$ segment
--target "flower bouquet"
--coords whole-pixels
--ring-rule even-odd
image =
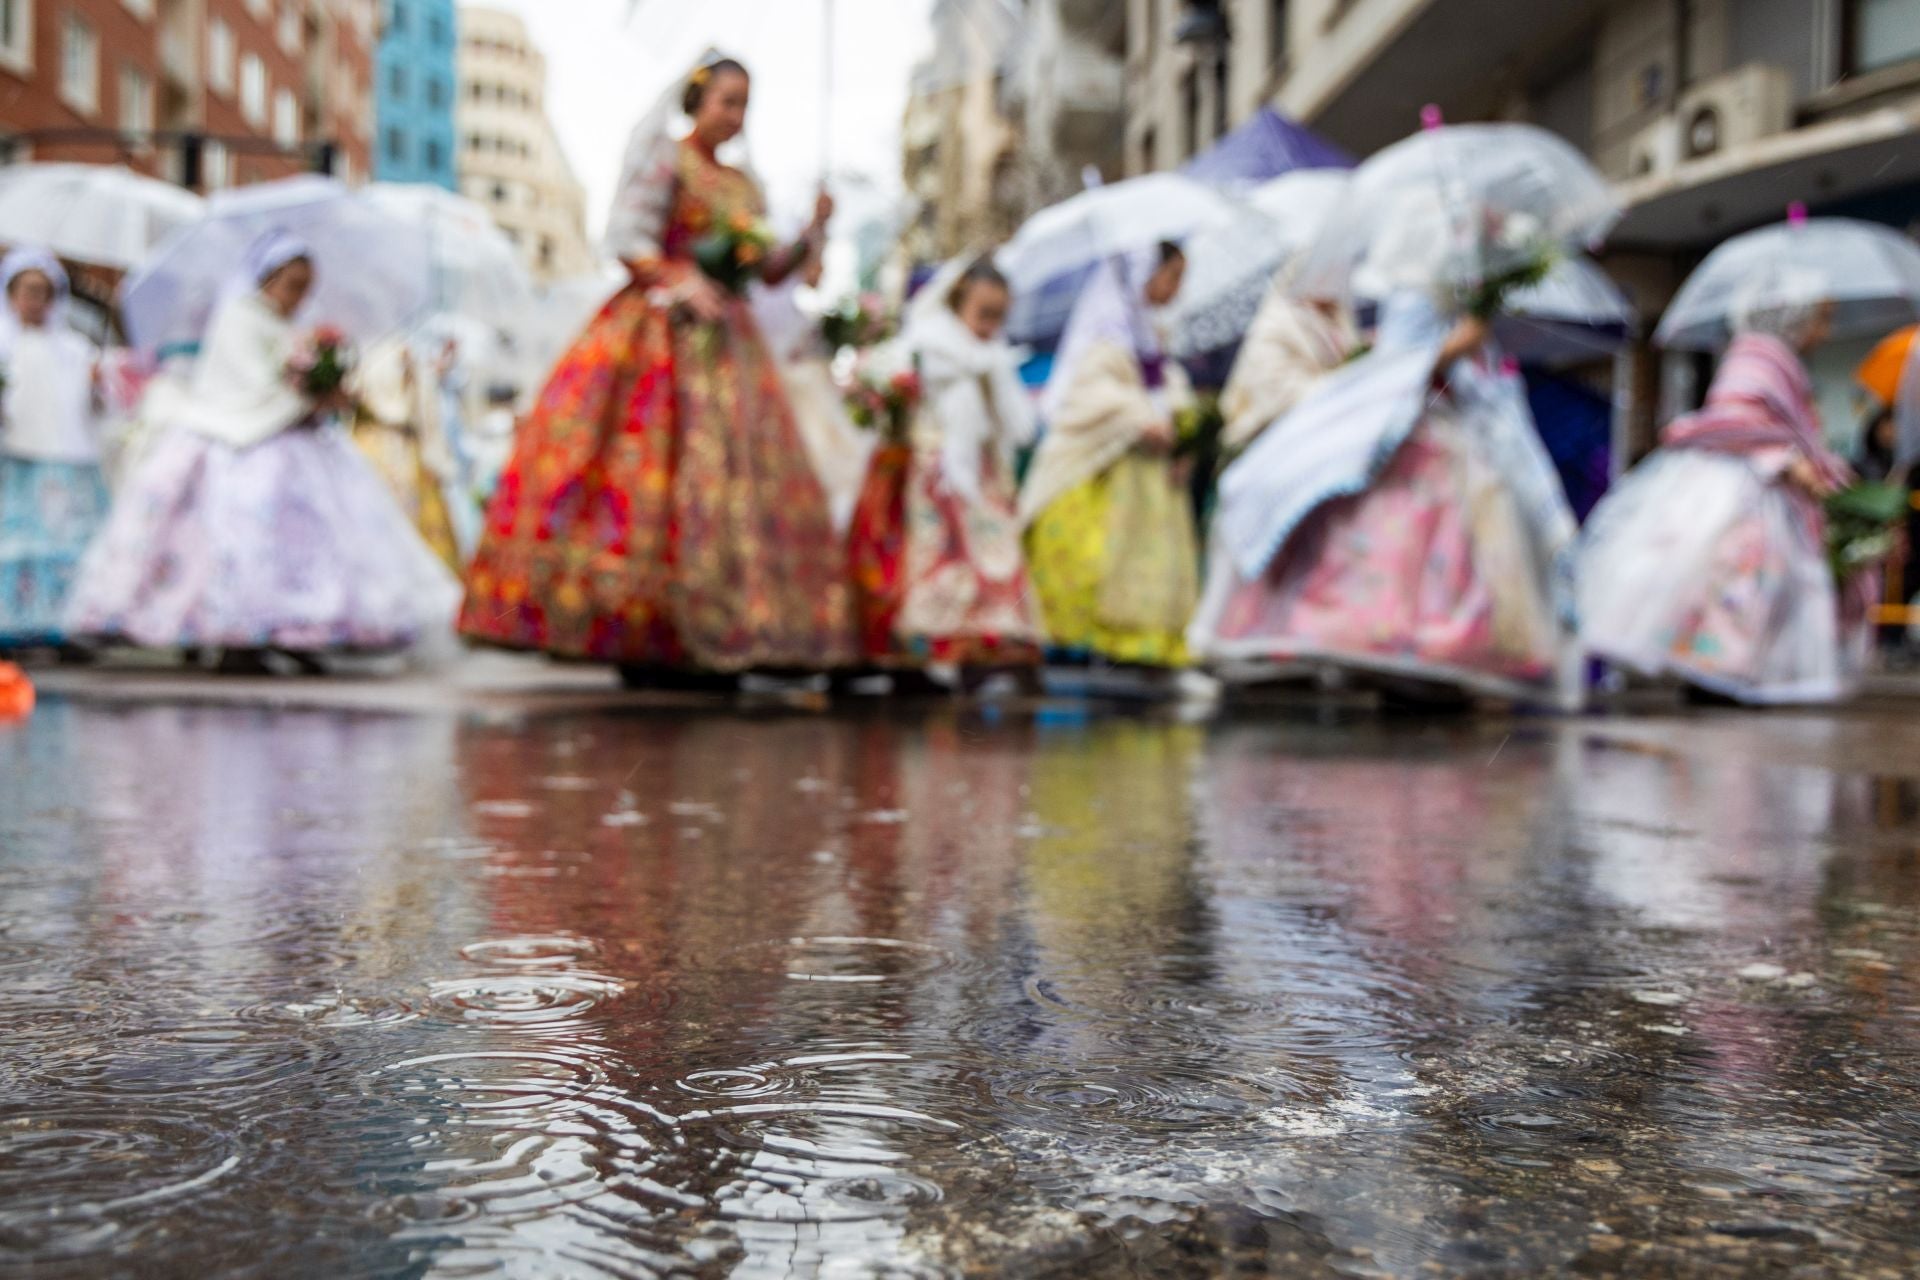
[[[334,327],[322,326],[301,338],[287,364],[286,374],[289,381],[302,395],[317,401],[331,397],[342,389],[353,368],[352,349],[344,333]]]
[[[820,318],[821,337],[829,351],[836,352],[845,349],[863,349],[879,344],[891,335],[893,324],[879,295],[869,293],[846,298],[827,310]]]
[[[918,372],[911,364],[898,358],[898,353],[882,348],[869,353],[854,365],[845,393],[850,418],[859,427],[880,432],[887,443],[902,444],[906,442],[914,411],[923,399],[923,388]]]
[[[1176,459],[1199,459],[1214,455],[1225,427],[1225,420],[1216,395],[1201,394],[1188,406],[1179,410],[1174,417],[1175,439],[1173,455]]]
[[[706,276],[735,296],[744,296],[750,284],[761,277],[775,246],[775,238],[765,222],[744,213],[734,215],[697,240],[692,251],[695,263]]]
[[[1827,548],[1830,567],[1837,583],[1844,583],[1855,573],[1887,558],[1897,547],[1902,526],[1910,508],[1909,492],[1901,485],[1885,483],[1857,483],[1830,494],[1824,501],[1827,525]]]
[[[1491,218],[1483,230],[1481,253],[1483,269],[1479,282],[1465,288],[1458,299],[1462,312],[1488,322],[1509,311],[1511,295],[1539,286],[1546,280],[1559,260],[1561,249],[1536,218],[1519,213]]]

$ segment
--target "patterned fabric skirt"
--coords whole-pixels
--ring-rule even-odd
[[[1669,675],[1738,700],[1762,704],[1832,701],[1854,690],[1871,653],[1872,625],[1864,609],[1849,606],[1870,593],[1837,591],[1826,557],[1823,519],[1817,508],[1784,484],[1771,482],[1743,458],[1691,448],[1660,451],[1625,479],[1595,511],[1581,552],[1580,607],[1583,637],[1596,655],[1649,676]]]
[[[1193,629],[1211,659],[1327,662],[1363,671],[1420,679],[1501,696],[1550,694],[1564,656],[1564,641],[1546,570],[1539,564],[1516,504],[1460,428],[1436,413],[1415,429],[1367,493],[1323,507],[1294,535],[1261,581],[1244,583],[1222,557],[1214,561],[1207,597]]]
[[[413,528],[343,430],[292,428],[248,449],[237,449],[183,430],[170,430],[148,448],[114,505],[105,528],[83,561],[67,614],[70,633],[154,647],[192,646],[374,652],[399,649],[447,628],[459,601],[458,585]]]
[[[65,639],[63,614],[81,558],[106,518],[109,498],[99,465],[44,462],[0,456],[0,647],[58,643]]]
[[[380,423],[362,420],[352,427],[352,438],[424,540],[457,577],[463,570],[453,519],[440,480],[426,465],[418,435]]]
[[[1063,495],[1034,520],[1026,541],[1029,568],[1050,643],[1059,648],[1091,654],[1113,662],[1170,668],[1187,665],[1185,631],[1197,597],[1198,558],[1190,498],[1164,459],[1133,454]]]
[[[512,459],[499,481],[472,569],[461,628],[481,642],[594,660],[727,671],[761,668],[826,670],[849,665],[856,654],[845,544],[833,528],[825,492],[809,464],[779,375],[743,302],[717,327],[680,323],[648,303],[643,290],[631,287],[611,300],[556,368],[539,402],[518,430]]]
[[[974,667],[1035,665],[1040,661],[1043,633],[1025,567],[1011,482],[994,456],[983,469],[983,502],[973,503],[953,495],[941,479],[939,447],[890,444],[876,451],[855,512],[849,540],[864,655],[876,663],[948,663]]]

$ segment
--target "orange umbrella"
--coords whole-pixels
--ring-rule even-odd
[[[33,711],[35,703],[35,690],[19,667],[10,663],[0,662],[0,722],[25,718]]]
[[[1898,402],[1902,380],[1908,367],[1916,339],[1920,337],[1920,324],[1897,331],[1879,343],[1856,371],[1856,381],[1883,405],[1891,407]]]

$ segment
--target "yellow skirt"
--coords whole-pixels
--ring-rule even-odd
[[[1131,454],[1097,476],[1064,494],[1036,518],[1026,534],[1030,574],[1052,645],[1091,652],[1114,662],[1176,668],[1188,664],[1185,630],[1198,597],[1197,551],[1190,501],[1164,459]]]
[[[424,463],[420,441],[412,433],[361,418],[352,428],[352,437],[429,547],[459,577],[464,574],[450,512],[438,480]]]

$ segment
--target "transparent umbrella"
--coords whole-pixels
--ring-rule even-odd
[[[365,188],[364,198],[379,209],[426,232],[429,239],[432,276],[432,305],[435,312],[474,318],[507,329],[526,322],[535,303],[535,288],[517,250],[481,205],[461,195],[430,185],[377,183]]]
[[[312,248],[317,285],[298,319],[300,323],[336,325],[362,346],[403,327],[422,313],[432,297],[431,243],[427,232],[382,210],[331,179],[305,176],[220,193],[211,199],[205,218],[173,236],[127,283],[121,300],[127,330],[136,345],[147,350],[189,349],[200,341],[216,305],[239,281],[246,249],[261,235],[276,228],[300,237]]]
[[[1637,316],[1632,302],[1595,262],[1583,255],[1573,254],[1557,260],[1545,281],[1517,292],[1509,299],[1509,311],[1495,323],[1502,348],[1523,360],[1546,363],[1607,358],[1620,350],[1636,330]]]
[[[1183,241],[1200,233],[1230,226],[1246,216],[1246,206],[1215,188],[1177,174],[1159,173],[1093,187],[1032,215],[997,257],[1016,294],[1016,311],[1009,328],[1017,341],[1044,340],[1056,311],[1062,323],[1086,275],[1102,260],[1146,249],[1161,241]]]
[[[1741,314],[1831,301],[1835,337],[1882,334],[1920,315],[1920,246],[1890,227],[1841,217],[1808,219],[1797,213],[1787,221],[1735,237],[1718,246],[1685,282],[1656,331],[1655,342],[1670,349],[1710,351],[1729,343]]]
[[[1170,319],[1169,353],[1181,359],[1232,346],[1247,333],[1277,273],[1318,236],[1346,188],[1349,174],[1338,169],[1296,171],[1259,186],[1246,196],[1246,205],[1227,225],[1193,236],[1185,245],[1189,270]]]
[[[136,267],[167,237],[196,221],[204,213],[205,201],[185,189],[141,175],[128,168],[101,165],[29,163],[0,168],[0,244],[38,244],[71,261],[120,270]]]
[[[1413,209],[1438,209],[1443,243],[1420,246],[1430,268],[1432,285],[1469,289],[1504,273],[1549,244],[1563,248],[1596,246],[1620,215],[1619,203],[1604,178],[1574,147],[1543,129],[1519,123],[1432,127],[1389,147],[1361,165],[1321,236],[1300,256],[1296,280],[1302,291],[1317,296],[1341,296],[1384,245],[1403,250],[1394,233]]]

